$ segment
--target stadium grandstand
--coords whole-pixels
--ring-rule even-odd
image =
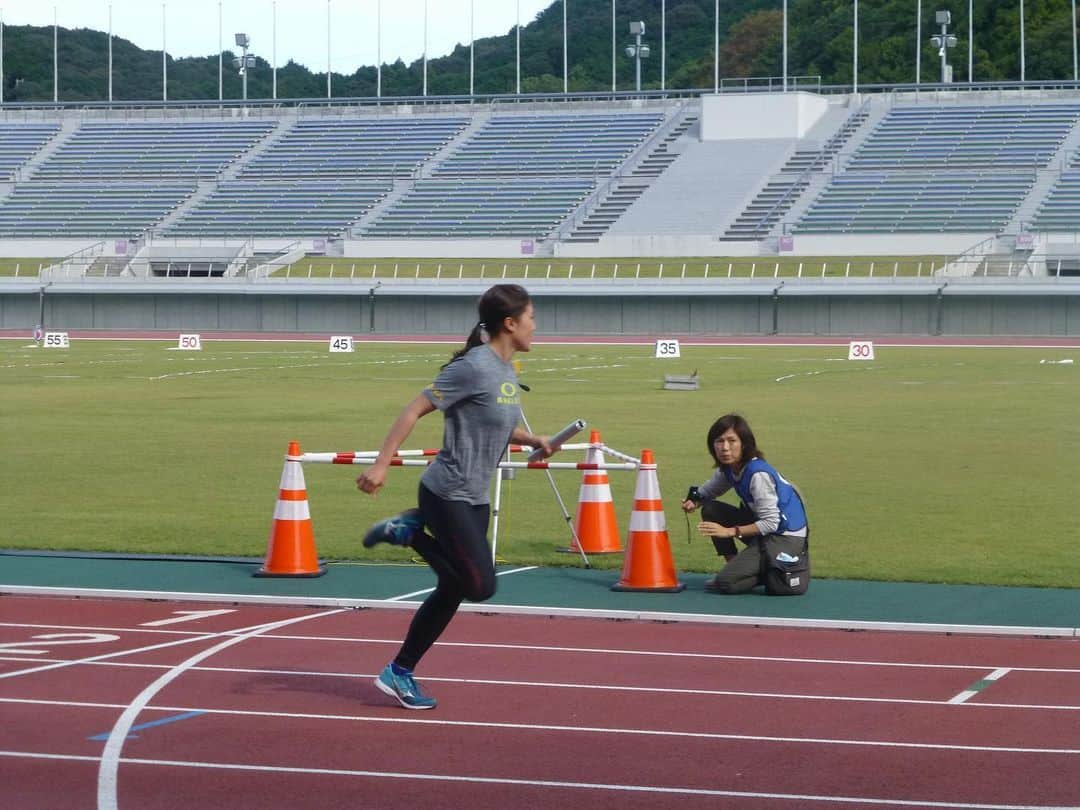
[[[400,271],[394,257],[509,260],[554,261],[589,267],[608,257],[684,257],[702,257],[705,278],[716,278],[708,257],[748,260],[752,277],[790,257],[927,257],[924,296],[950,281],[987,276],[1044,278],[1080,275],[1080,96],[1074,89],[979,90],[932,89],[866,94],[813,92],[651,93],[528,98],[482,104],[472,99],[316,105],[190,106],[177,118],[169,108],[70,110],[0,111],[0,252],[8,256],[50,257],[32,283],[167,277],[281,281],[284,268],[311,256],[337,257],[343,266],[371,258]]]
[[[21,124],[15,115],[0,123],[0,168],[8,182],[0,188],[0,240],[127,241],[140,245],[263,240],[345,243],[359,255],[434,255],[423,242],[451,243],[448,255],[506,255],[526,239],[540,256],[640,255],[647,240],[650,255],[765,255],[778,252],[782,236],[817,246],[827,237],[830,254],[848,255],[874,237],[883,242],[903,236],[911,252],[936,253],[927,240],[945,234],[952,254],[992,237],[1075,230],[1080,182],[1080,101],[1049,90],[1019,102],[1008,93],[847,95],[743,94],[760,108],[756,116],[726,105],[726,96],[514,104],[509,110],[466,103],[292,110],[206,110],[199,119],[170,120],[167,109],[145,111],[138,121],[57,115],[57,120]],[[812,98],[795,125],[761,129],[765,119],[784,121],[793,96]]]

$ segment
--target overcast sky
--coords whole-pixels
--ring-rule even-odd
[[[326,71],[328,35],[331,69],[339,74],[351,74],[359,66],[376,64],[379,40],[377,20],[381,4],[381,54],[384,64],[400,58],[407,63],[423,56],[425,4],[427,8],[427,51],[429,59],[448,54],[456,44],[470,41],[470,8],[473,12],[475,38],[505,34],[516,24],[519,6],[522,25],[526,25],[554,0],[328,0],[164,0],[22,0],[0,0],[0,12],[4,25],[52,25],[55,19],[62,28],[89,28],[108,32],[110,7],[113,33],[145,49],[162,49],[164,8],[166,50],[173,57],[213,55],[219,52],[219,6],[221,11],[221,41],[223,49],[235,51],[234,33],[247,32],[251,41],[250,51],[281,67],[291,59],[316,72]]]

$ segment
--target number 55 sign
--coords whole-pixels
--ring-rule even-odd
[[[665,359],[668,358],[680,358],[680,347],[678,339],[657,339],[655,346],[655,358]]]

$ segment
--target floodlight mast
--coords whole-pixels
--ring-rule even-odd
[[[641,60],[650,56],[650,47],[646,44],[642,44],[642,37],[645,32],[645,25],[643,21],[633,21],[629,23],[629,31],[631,35],[635,36],[635,44],[626,47],[625,52],[628,57],[635,60],[635,80],[636,91],[641,92]]]
[[[250,45],[250,37],[245,33],[235,33],[235,44],[242,49],[242,55],[239,57],[234,57],[233,62],[239,73],[242,79],[242,97],[245,102],[247,101],[247,78],[248,70],[254,67],[256,59],[253,55],[249,56],[247,51]]]
[[[947,49],[957,46],[957,37],[947,34],[947,28],[951,21],[951,11],[936,11],[936,21],[941,27],[941,34],[932,36],[930,41],[933,47],[938,48],[939,55],[941,62],[941,84],[950,83],[952,79],[950,67],[947,62]]]

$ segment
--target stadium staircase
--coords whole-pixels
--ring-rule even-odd
[[[476,111],[471,115],[470,122],[457,136],[451,139],[438,151],[423,163],[417,175],[421,178],[431,178],[443,160],[455,152],[469,140],[471,136],[483,128],[492,116],[491,111]]]
[[[416,178],[403,179],[395,177],[392,189],[380,200],[351,225],[348,231],[350,237],[356,239],[363,238],[363,230],[377,221],[386,212],[391,210],[416,184]],[[472,134],[481,129],[491,116],[489,111],[473,113],[469,124],[455,137],[451,139],[437,152],[424,162],[417,175],[423,178],[431,177],[434,170],[445,157],[451,154],[467,141]]]
[[[154,225],[153,231],[159,234],[164,232],[170,227],[181,221],[184,217],[205,201],[218,188],[220,183],[235,179],[244,166],[282,137],[293,125],[294,121],[285,119],[236,160],[232,162],[213,180],[199,180],[195,192],[185,199],[165,217]]]
[[[52,138],[24,164],[20,168],[18,172],[18,180],[23,181],[31,179],[42,165],[56,152],[63,147],[79,128],[80,123],[78,119],[72,118],[63,120],[58,133]]]
[[[281,120],[279,124],[236,160],[227,166],[217,179],[217,183],[236,180],[243,168],[261,154],[265,152],[291,130],[295,123],[295,118]]]
[[[616,176],[605,194],[590,207],[587,202],[584,217],[562,241],[567,242],[597,242],[649,187],[654,179],[658,177],[681,155],[681,151],[672,148],[698,121],[698,114],[684,112],[675,115],[648,141],[654,146],[624,175]]]
[[[1039,209],[1060,177],[1063,169],[1069,165],[1069,157],[1080,148],[1080,122],[1078,122],[1063,141],[1046,166],[1038,171],[1033,186],[1005,228],[1005,233],[1015,233],[1025,229],[1034,219]]]
[[[720,241],[738,241],[761,240],[772,235],[798,200],[813,188],[816,193],[824,186],[821,179],[832,167],[836,156],[850,143],[859,141],[885,112],[879,109],[873,116],[869,99],[847,114],[839,128],[819,149],[796,149],[778,173],[767,178],[765,184],[719,238]]]

